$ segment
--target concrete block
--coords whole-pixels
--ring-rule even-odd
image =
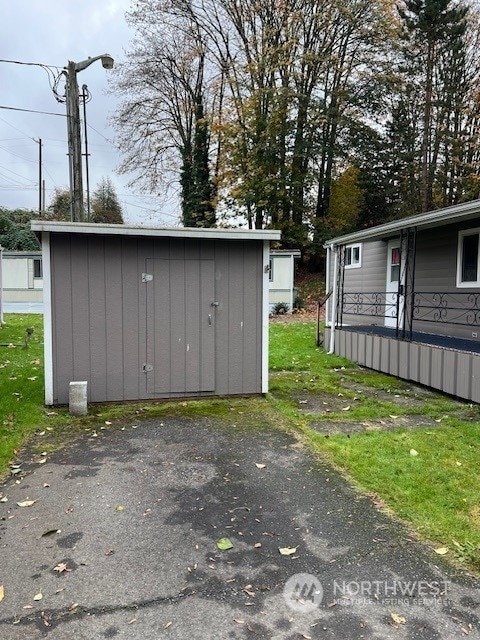
[[[71,381],[69,385],[69,411],[72,415],[79,416],[87,415],[88,411],[87,406],[87,381]]]

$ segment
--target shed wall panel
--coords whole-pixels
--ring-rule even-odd
[[[89,401],[123,400],[139,398],[170,397],[171,393],[152,393],[142,368],[147,362],[147,341],[150,330],[159,322],[168,327],[169,359],[175,366],[168,366],[168,386],[182,390],[197,386],[193,379],[203,379],[214,369],[215,389],[194,395],[212,395],[262,393],[262,358],[263,243],[259,241],[198,240],[117,236],[95,236],[55,233],[51,235],[52,259],[52,320],[54,349],[53,374],[54,404],[67,404],[69,381],[81,378],[88,381]],[[142,272],[147,272],[147,261],[154,258],[201,261],[202,267],[196,271],[192,263],[184,268],[183,282],[188,281],[187,290],[173,297],[174,303],[167,321],[161,299],[152,304],[148,302],[148,283],[141,283]],[[179,336],[195,331],[189,310],[200,307],[206,322],[211,312],[216,346],[213,363],[199,361],[196,351],[189,353],[187,363],[185,345],[179,343]],[[211,290],[202,291],[198,284],[209,260],[216,263],[206,275],[212,282]],[[180,285],[172,271],[166,279],[170,291],[175,291]],[[167,347],[161,341],[155,358]],[[214,301],[218,301],[218,307],[209,306]],[[172,338],[174,325],[177,337]]]

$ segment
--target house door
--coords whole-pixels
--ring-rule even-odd
[[[397,328],[397,298],[399,297],[399,282],[401,275],[401,257],[400,240],[396,239],[388,242],[387,255],[386,293],[385,308],[385,326]],[[400,315],[398,326],[400,327],[402,323],[403,313],[403,296],[400,296],[398,303],[398,307]]]
[[[147,350],[145,372],[148,393],[157,394],[179,394],[193,392],[215,390],[215,318],[216,313],[215,292],[215,269],[213,260],[179,259],[147,259],[145,277],[147,289]]]

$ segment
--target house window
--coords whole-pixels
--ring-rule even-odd
[[[344,263],[346,269],[357,268],[361,267],[361,244],[356,244],[354,245],[349,245],[345,247],[345,253]]]
[[[42,266],[42,261],[39,257],[38,259],[34,259],[33,262],[34,278],[41,278],[43,277]]]
[[[458,242],[457,269],[457,287],[476,287],[480,286],[479,243],[479,239],[480,229],[460,231]]]
[[[391,250],[391,265],[390,282],[398,282],[400,275],[400,267],[401,253],[399,247],[393,247]]]

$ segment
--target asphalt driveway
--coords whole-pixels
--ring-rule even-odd
[[[100,432],[50,456],[44,464],[23,463],[20,479],[10,478],[0,491],[9,501],[0,503],[0,584],[5,590],[0,605],[0,636],[1,640],[70,639],[242,639],[415,639],[480,638],[480,583],[448,570],[432,550],[415,542],[401,526],[377,510],[369,498],[359,497],[333,469],[319,462],[287,433],[263,428],[239,429],[206,421],[172,418]],[[234,547],[222,552],[216,543],[226,537]]]

